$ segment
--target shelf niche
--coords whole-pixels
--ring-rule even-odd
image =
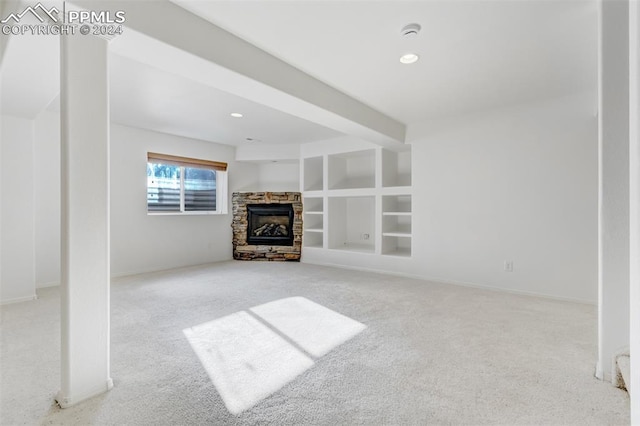
[[[410,215],[412,208],[411,204],[412,199],[411,195],[393,195],[391,196],[383,196],[383,214],[406,214]]]
[[[382,255],[388,255],[406,257],[410,257],[412,252],[411,249],[411,238],[398,237],[394,236],[383,236],[382,241]]]
[[[330,249],[337,249],[361,252],[375,253],[375,237],[374,233],[375,225],[375,197],[371,196],[363,196],[361,197],[330,197],[328,201],[329,207],[329,226],[328,230],[329,234],[328,243]]]
[[[305,197],[303,207],[304,221],[303,247],[323,248],[324,211],[322,197]]]
[[[323,190],[323,157],[312,157],[304,159],[304,190],[308,191]]]
[[[323,246],[323,233],[319,232],[309,232],[305,231],[303,235],[303,247],[322,248]]]
[[[323,208],[323,198],[319,197],[305,197],[304,200],[304,206],[303,206],[305,214],[322,214],[324,209]]]
[[[383,236],[387,234],[394,234],[394,236],[404,236],[411,237],[411,216],[407,215],[383,215]]]
[[[411,181],[411,151],[407,150],[399,152],[384,150],[382,152],[382,187],[394,187],[411,186],[412,182]]]
[[[328,165],[329,189],[375,188],[375,149],[330,155],[328,157]]]
[[[411,238],[412,226],[412,196],[408,195],[403,195],[383,196],[382,201],[382,222],[382,254],[405,257],[410,257],[412,244]]]
[[[304,219],[304,227],[305,231],[318,232],[322,232],[323,228],[323,215],[319,214],[305,214]]]

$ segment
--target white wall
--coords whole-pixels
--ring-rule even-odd
[[[0,268],[0,304],[35,299],[34,220],[34,172],[33,151],[34,129],[32,120],[1,115],[0,156],[2,162],[0,166],[1,221],[0,228],[2,230]]]
[[[146,156],[148,151],[228,162],[229,198],[232,192],[256,185],[257,171],[253,165],[235,162],[234,147],[189,139],[112,124],[111,143],[111,269],[114,276],[173,268],[232,259],[231,208],[226,215],[148,216],[146,206]]]
[[[481,284],[512,291],[526,292],[592,302],[597,301],[597,126],[596,119],[580,109],[582,104],[589,105],[588,99],[566,99],[522,108],[508,109],[474,119],[468,118],[440,131],[417,140],[413,143],[414,167],[414,254],[425,262],[427,275],[455,281]],[[503,271],[503,260],[513,260],[515,271],[508,273]]]
[[[60,147],[59,143],[60,127],[59,117],[58,113],[42,112],[35,120],[34,156],[35,178],[35,259],[36,266],[35,279],[37,288],[60,285]]]
[[[256,191],[268,191],[275,192],[279,191],[286,192],[288,191],[295,192],[300,190],[299,180],[300,178],[300,170],[299,161],[282,161],[257,164],[258,174],[258,179]]]
[[[448,121],[410,126],[413,169],[412,257],[408,259],[390,256],[373,256],[354,253],[325,251],[319,255],[317,250],[302,258],[316,262],[397,273],[444,281],[595,303],[597,299],[597,123],[595,115],[596,95],[586,95],[505,109]],[[303,148],[304,155],[316,154],[323,144]],[[513,260],[514,272],[504,272],[504,260]]]
[[[233,191],[254,189],[258,184],[259,169],[253,164],[236,162],[233,147],[117,125],[111,125],[111,274],[115,276],[159,270],[232,259],[231,230],[231,213],[222,215],[170,216],[148,216],[146,209],[146,154],[150,151],[229,162],[229,199]],[[36,145],[35,162],[39,168],[37,172],[35,237],[36,243],[36,274],[39,286],[57,284],[60,280],[60,268],[59,175],[60,171],[59,154],[60,147],[58,114],[42,113],[35,122]],[[56,161],[48,162],[49,156]]]

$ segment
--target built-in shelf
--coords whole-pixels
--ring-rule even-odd
[[[411,176],[412,172],[411,165],[411,151],[407,149],[399,152],[386,150],[382,150],[382,187],[407,187],[412,185]]]
[[[304,173],[304,191],[323,190],[323,157],[312,157],[310,158],[305,158],[303,163]]]
[[[403,257],[410,257],[412,252],[412,181],[411,154],[409,146],[398,151],[381,148],[362,149],[350,152],[328,153],[302,158],[304,202],[304,230],[303,243],[305,247]]]
[[[383,196],[382,203],[383,215],[400,214],[406,214],[410,215],[412,210],[412,199],[411,195],[405,194],[398,195],[391,195]]]
[[[375,188],[375,156],[376,152],[374,149],[346,153],[328,155],[328,181],[329,189]]]
[[[306,232],[309,230],[305,230],[303,237],[303,247],[323,248],[323,232]]]
[[[391,256],[406,257],[411,257],[412,253],[410,245],[408,246],[397,245],[397,243],[387,243],[387,249],[383,251],[383,255]],[[404,240],[407,241],[411,240]]]
[[[324,210],[323,205],[323,197],[314,197],[304,196],[303,201],[303,207],[305,214],[322,214]]]
[[[412,234],[409,232],[383,232],[382,235],[385,236],[393,237],[406,238],[411,238]]]
[[[342,249],[358,251],[375,251],[375,197],[369,196],[367,197],[329,197],[328,202],[329,213],[328,234],[329,248],[334,249]]]
[[[383,210],[382,215],[382,247],[381,251],[383,255],[403,256],[404,257],[411,256],[412,218],[412,200],[411,195],[404,194],[398,195],[387,195],[382,197],[382,206]]]
[[[399,215],[401,216],[384,216],[383,219],[383,230],[382,228],[383,235],[387,233],[400,234],[405,235],[411,235],[411,216]]]
[[[311,214],[311,215],[305,213],[303,220],[304,228],[305,231],[319,232],[323,232],[324,215]]]
[[[322,248],[324,239],[323,235],[324,231],[324,201],[322,197],[311,197],[305,196],[303,199],[303,211],[304,215],[303,220],[303,226],[304,230],[303,237],[303,247],[309,247]],[[320,157],[315,157],[318,158],[323,159]]]

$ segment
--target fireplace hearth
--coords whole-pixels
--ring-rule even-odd
[[[233,259],[242,260],[299,261],[301,256],[302,238],[302,209],[301,194],[297,192],[238,192],[233,194],[232,199],[233,219],[232,223],[233,237]]]

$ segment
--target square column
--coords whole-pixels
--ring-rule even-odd
[[[67,407],[106,391],[113,386],[110,375],[110,260],[109,197],[109,141],[108,40],[79,34],[61,36],[61,276],[61,389],[56,398],[61,407]]]
[[[607,0],[600,2],[599,67],[599,264],[599,359],[595,374],[599,378],[616,383],[615,356],[629,349],[630,242],[629,187],[629,0]]]

